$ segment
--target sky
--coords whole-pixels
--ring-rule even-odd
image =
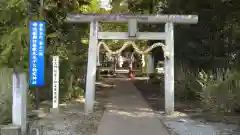
[[[100,2],[100,7],[105,9],[106,10],[111,10],[112,9],[111,2],[113,0],[99,0]]]

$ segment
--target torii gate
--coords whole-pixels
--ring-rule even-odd
[[[169,59],[165,59],[164,65],[165,71],[165,110],[166,114],[171,115],[174,111],[174,23],[183,24],[196,24],[198,21],[198,15],[143,15],[115,14],[69,14],[64,22],[71,23],[86,23],[90,22],[90,31],[89,44],[88,55],[87,74],[85,99],[85,112],[88,113],[93,112],[94,103],[95,97],[95,86],[96,72],[98,44],[98,39],[129,40],[165,40],[166,49],[169,53]],[[128,32],[99,32],[99,22],[128,22]],[[137,23],[165,23],[165,32],[138,32]]]

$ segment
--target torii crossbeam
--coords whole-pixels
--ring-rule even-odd
[[[165,71],[165,110],[166,114],[172,114],[174,111],[174,23],[181,24],[196,24],[198,21],[198,15],[145,15],[139,14],[141,15],[119,14],[70,14],[66,17],[65,22],[70,23],[86,23],[90,22],[90,36],[89,41],[88,62],[86,87],[85,100],[85,112],[89,113],[93,111],[94,102],[95,98],[95,84],[96,72],[98,44],[98,40],[100,39],[137,40],[165,40],[166,49],[169,53],[169,59],[165,59],[164,67]],[[128,22],[128,32],[99,32],[99,22],[113,22],[111,23],[118,22],[116,23],[123,22]],[[165,32],[137,32],[137,23],[147,23],[152,24],[161,23],[165,23]]]

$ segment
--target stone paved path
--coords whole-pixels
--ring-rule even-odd
[[[99,127],[97,131],[97,135],[169,135],[168,131],[165,129],[162,123],[157,117],[147,104],[140,94],[131,81],[123,80],[119,81],[115,80],[116,85],[116,89],[115,89],[110,97],[109,102],[106,107],[106,109],[101,120],[100,126]]]

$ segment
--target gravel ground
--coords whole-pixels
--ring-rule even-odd
[[[151,85],[153,84],[147,84],[146,81],[142,80],[136,80],[138,81],[134,81],[135,85],[149,105],[155,112],[163,122],[166,128],[174,135],[240,135],[239,125],[233,124],[216,123],[208,122],[204,119],[202,118],[194,119],[190,118],[188,113],[180,113],[187,109],[188,110],[192,110],[196,109],[193,104],[191,105],[190,103],[186,104],[181,104],[177,102],[175,102],[175,106],[176,112],[173,116],[164,116],[164,104],[163,91],[159,90],[159,84]]]
[[[86,115],[85,116],[84,110],[84,106],[83,102],[78,101],[78,102],[75,101],[61,106],[60,112],[56,114],[51,113],[47,113],[42,116],[41,119],[34,122],[35,124],[33,125],[40,125],[42,131],[41,135],[93,135],[95,134],[100,123],[101,118],[105,109],[104,106],[107,101],[109,93],[111,92],[111,88],[101,88],[104,87],[110,87],[113,85],[109,85],[98,83],[97,86],[98,86],[96,90],[96,105],[94,109],[95,110],[92,114]]]
[[[86,115],[82,112],[78,111],[79,112],[75,112],[74,110],[68,108],[68,110],[64,111],[60,112],[62,113],[56,115],[52,115],[52,114],[47,116],[43,119],[39,121],[38,120],[38,124],[42,125],[43,135],[92,135],[96,132],[101,119],[102,112],[101,111],[95,112],[94,113],[90,115]]]

